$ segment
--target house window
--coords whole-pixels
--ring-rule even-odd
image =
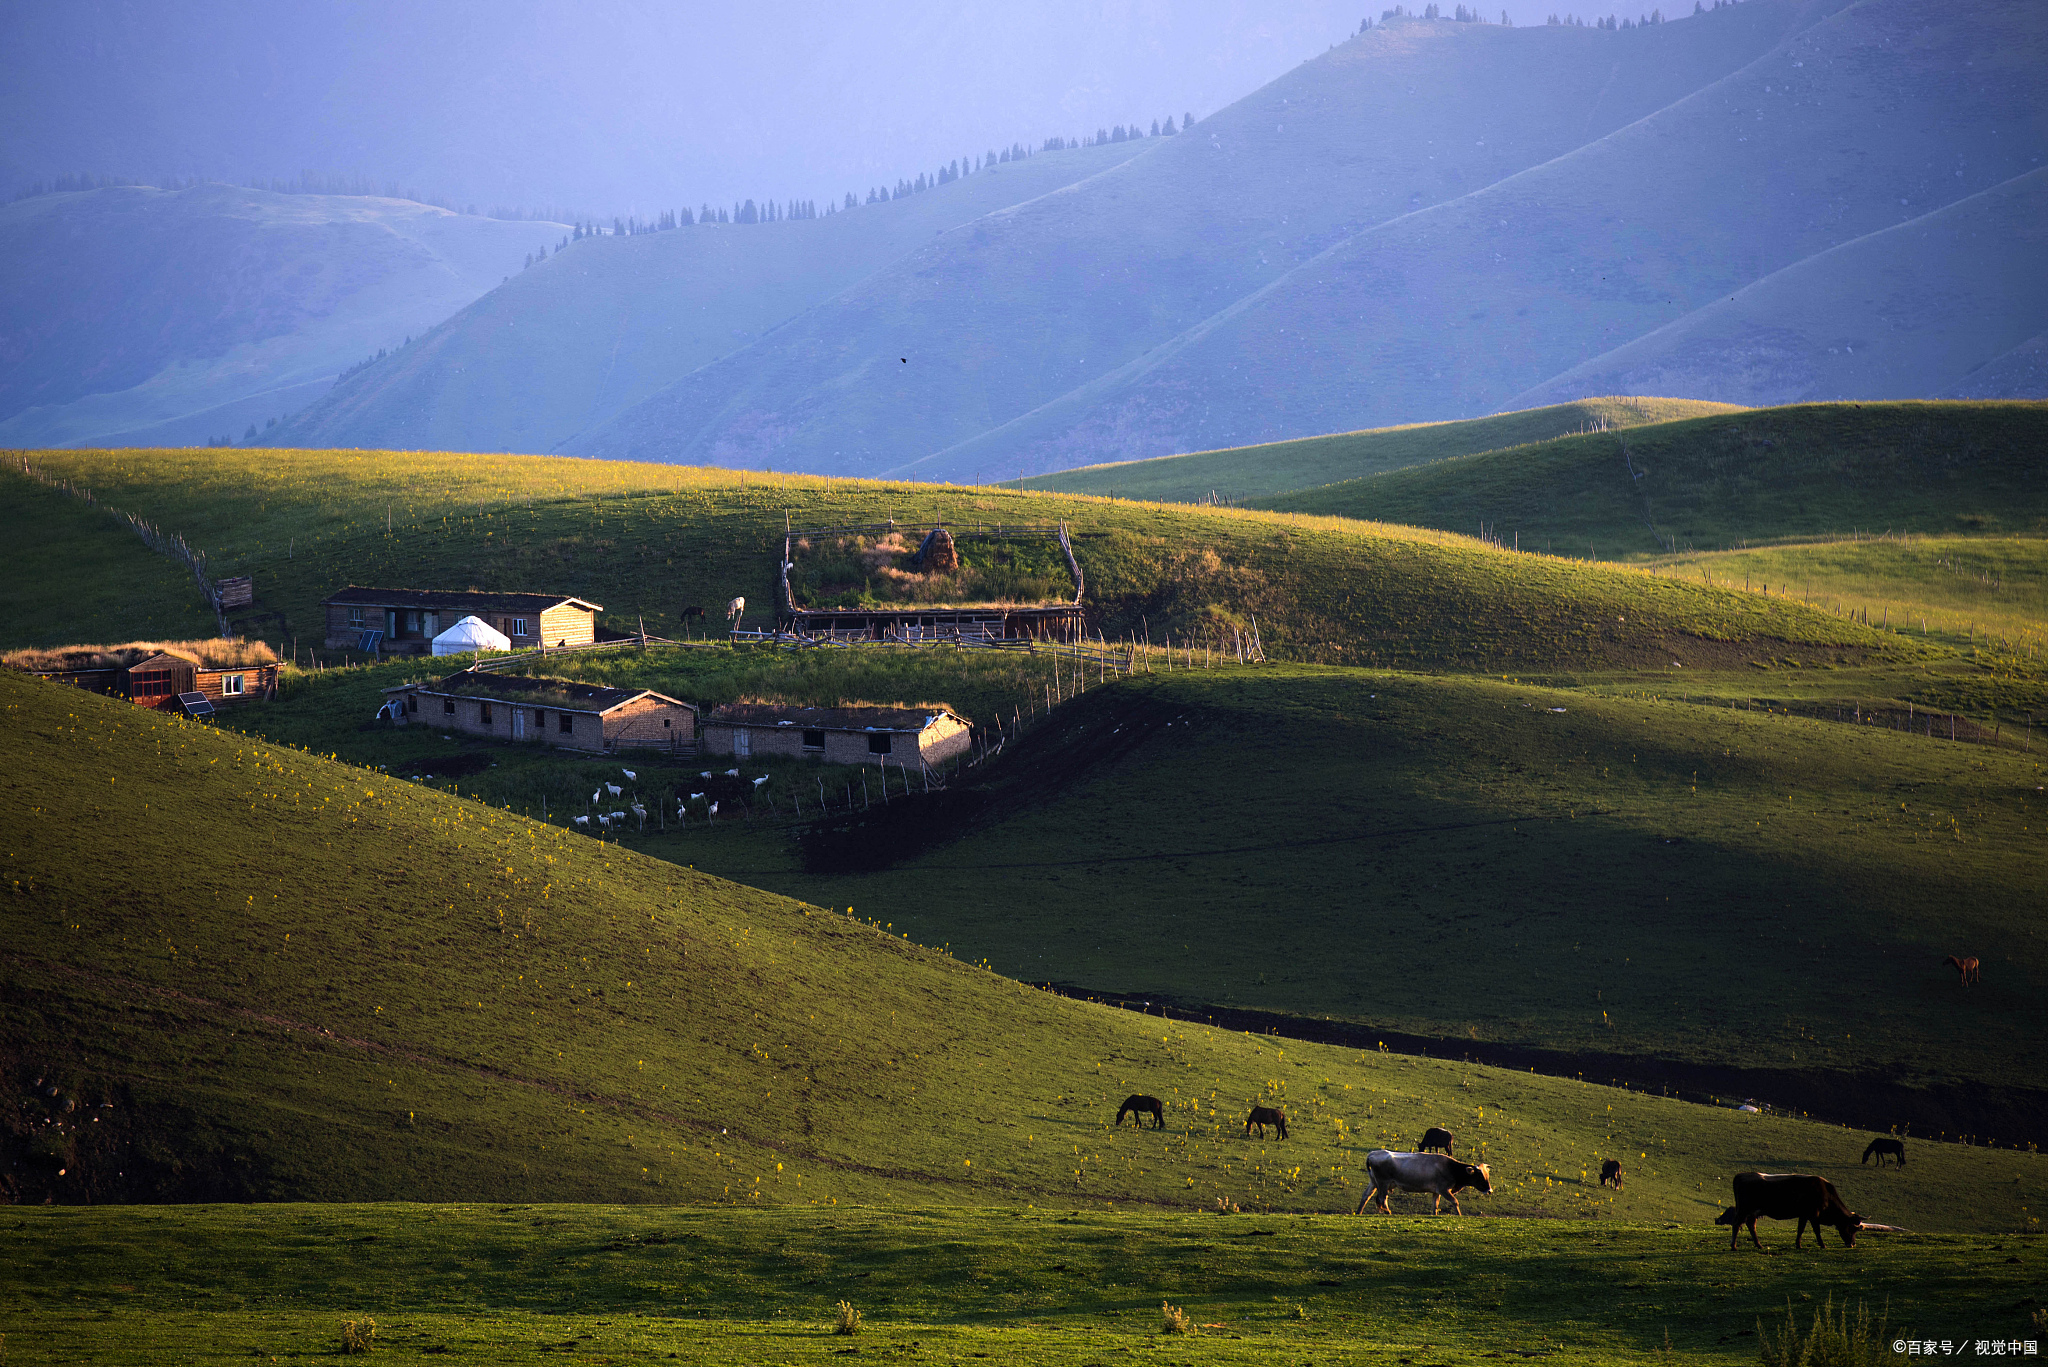
[[[821,730],[807,730],[802,733],[802,748],[821,750],[825,747],[825,732]]]
[[[417,695],[409,695],[406,696],[406,709],[409,714],[417,714],[419,707]]]
[[[246,676],[241,674],[226,674],[221,677],[221,684],[223,697],[238,697],[244,695]]]
[[[451,716],[455,714],[456,710],[455,704],[452,699],[444,699],[444,714]]]
[[[171,692],[171,675],[166,671],[153,671],[131,675],[131,696],[137,698],[156,698],[169,696]]]
[[[532,710],[532,720],[536,729],[544,728],[545,720],[545,713],[543,709],[536,708]]]
[[[573,714],[566,712],[558,713],[558,731],[563,734],[573,734]]]
[[[349,607],[349,622],[352,627],[361,628],[364,623],[364,609],[360,607]]]
[[[875,732],[868,735],[868,747],[871,754],[888,754],[892,752],[893,733],[885,732]]]
[[[511,618],[511,628],[508,634],[515,637],[525,637],[529,635],[527,627],[527,619],[519,617]]]
[[[488,725],[492,722],[491,704],[487,702],[479,702],[479,720],[481,724]]]

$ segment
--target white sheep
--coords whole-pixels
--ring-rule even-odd
[[[622,773],[628,780],[637,781],[637,772],[630,769],[626,769],[622,768]]]
[[[574,824],[587,828],[589,826],[591,818],[587,815],[573,817]]]
[[[702,792],[697,792],[689,795],[689,801],[699,801],[704,799],[706,794]]]
[[[627,812],[622,810],[615,810],[609,814],[614,821],[622,821],[627,817]]]
[[[726,776],[738,778],[740,776],[740,772],[737,768],[726,770]]]
[[[612,823],[609,814],[599,813],[597,816],[598,825],[608,831]]]
[[[700,771],[700,777],[707,779],[712,776],[712,771]]]
[[[602,785],[615,801],[623,794],[623,788],[619,785],[615,785],[607,782]]]

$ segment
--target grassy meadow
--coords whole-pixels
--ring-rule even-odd
[[[9,854],[8,954],[0,962],[0,1065],[20,1101],[5,1114],[6,1181],[15,1200],[558,1200],[733,1205],[938,1204],[1333,1211],[1355,1207],[1364,1153],[1449,1123],[1467,1152],[1493,1165],[1496,1192],[1475,1207],[1496,1215],[1701,1222],[1719,1211],[1728,1172],[1788,1165],[1839,1176],[1853,1197],[1925,1230],[2030,1230],[2040,1198],[2034,1155],[1972,1147],[1899,1175],[1859,1167],[1867,1134],[1790,1116],[1751,1115],[1562,1078],[1181,1024],[1044,993],[921,940],[919,908],[876,889],[866,903],[802,903],[520,817],[479,797],[442,794],[309,753],[27,680],[0,677],[8,728],[7,801],[24,816]],[[1111,1128],[1119,1101],[1140,1090],[1167,1100],[1166,1129]],[[1282,1105],[1293,1119],[1290,1140],[1248,1138],[1242,1117],[1253,1103]],[[1604,1191],[1590,1177],[1607,1156],[1624,1158],[1628,1189]],[[91,856],[112,835],[127,853],[118,863]]]
[[[758,1367],[875,1357],[902,1362],[1102,1363],[1131,1356],[1171,1364],[1474,1362],[1528,1356],[1570,1364],[1755,1362],[1758,1326],[1775,1340],[1790,1308],[1802,1330],[1830,1307],[1883,1320],[1884,1338],[2034,1338],[2048,1256],[2039,1239],[2006,1235],[1866,1235],[1855,1250],[1793,1253],[1781,1227],[1770,1257],[1728,1253],[1721,1229],[1662,1225],[1290,1215],[1160,1215],[1060,1209],[724,1210],[516,1205],[195,1206],[176,1210],[30,1209],[0,1228],[0,1290],[11,1361],[132,1363],[326,1359],[338,1350],[344,1323],[374,1321],[376,1347],[404,1361],[419,1353],[510,1362],[671,1360]],[[1163,1334],[1162,1301],[1188,1313],[1192,1336]],[[858,1334],[833,1333],[842,1300],[862,1314]]]
[[[1907,639],[1756,594],[1554,558],[1512,555],[1451,533],[1353,521],[955,486],[880,483],[538,457],[298,450],[38,452],[41,469],[91,489],[110,506],[140,512],[205,549],[215,575],[250,574],[258,600],[240,626],[302,660],[324,630],[319,600],[346,584],[518,589],[572,592],[604,605],[604,626],[682,637],[684,607],[717,605],[744,594],[754,623],[770,618],[783,528],[877,521],[1069,522],[1086,578],[1090,622],[1108,637],[1217,641],[1255,624],[1269,654],[1331,663],[1506,672],[1679,660],[1692,667],[1754,655],[1744,641],[1780,641],[1857,656],[1922,653]],[[93,579],[80,592],[112,593],[118,585]]]
[[[1620,431],[1564,437],[1261,499],[1257,506],[1476,532],[1483,521],[1491,534],[1532,550],[1627,560],[1859,532],[1942,535],[2042,535],[2048,526],[2038,468],[2048,436],[2048,405],[2037,402],[1903,402],[1799,405],[1677,420]]]
[[[1226,502],[1275,496],[1460,456],[1536,443],[1581,431],[1619,429],[1706,415],[1741,412],[1731,405],[1651,397],[1611,397],[1584,400],[1474,419],[1406,425],[1079,468],[1010,482],[1012,486],[1164,502]]]

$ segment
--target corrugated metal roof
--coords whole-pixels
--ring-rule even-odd
[[[716,709],[704,719],[707,725],[725,724],[758,727],[786,726],[815,730],[920,732],[948,715],[968,725],[967,720],[946,708],[853,707],[849,708],[800,708],[768,704],[730,704]]]
[[[601,606],[576,597],[556,594],[441,590],[390,589],[350,586],[324,599],[323,604],[419,609],[447,607],[469,613],[481,611],[524,613],[534,615],[563,604],[572,604],[594,612],[602,612]]]

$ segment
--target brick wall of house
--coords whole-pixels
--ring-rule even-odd
[[[652,698],[643,698],[606,713],[604,717],[604,739],[610,748],[689,748],[694,742],[694,714],[690,708]]]

